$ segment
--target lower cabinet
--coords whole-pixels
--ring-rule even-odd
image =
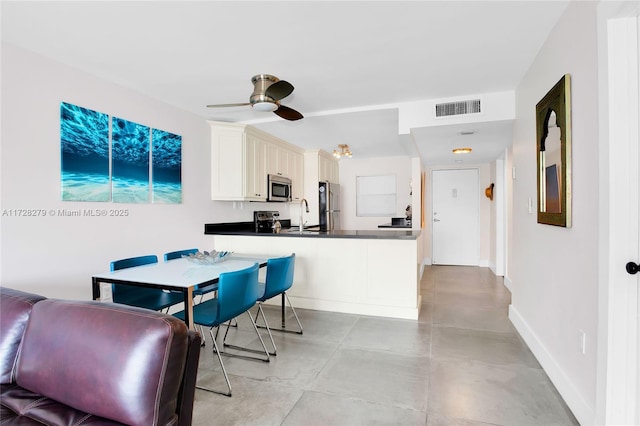
[[[420,308],[419,291],[418,245],[417,240],[394,239],[338,238],[311,237],[211,235],[217,250],[226,250],[241,253],[281,256],[295,253],[294,284],[287,293],[295,307],[346,313],[412,319],[417,320]],[[267,303],[280,304],[280,298],[275,298]]]

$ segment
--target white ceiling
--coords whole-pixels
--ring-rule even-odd
[[[418,150],[425,164],[452,164],[451,148],[462,143],[475,149],[464,161],[468,163],[481,163],[498,157],[510,142],[511,122],[474,123],[475,135],[460,136],[470,126],[452,125],[412,129],[412,138],[398,135],[398,104],[421,100],[440,99],[514,90],[569,2],[565,1],[445,1],[258,1],[145,1],[1,2],[2,40],[41,54],[212,120],[254,123],[259,128],[305,148],[321,148],[331,152],[340,142],[349,144],[355,158],[406,155]],[[281,103],[304,113],[305,119],[289,123],[271,113],[255,112],[249,106],[223,109],[206,109],[206,104],[247,102],[253,88],[249,79],[259,73],[270,73],[295,85],[295,91]]]

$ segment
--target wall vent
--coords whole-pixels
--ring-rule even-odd
[[[474,100],[436,104],[436,117],[442,117],[458,115],[480,113],[481,111],[481,103],[479,98]]]

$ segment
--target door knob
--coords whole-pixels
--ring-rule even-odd
[[[439,222],[440,220],[436,218],[435,217],[433,221],[435,222]]]
[[[633,262],[628,262],[626,265],[626,270],[629,274],[633,275],[639,272],[640,272],[640,265]]]

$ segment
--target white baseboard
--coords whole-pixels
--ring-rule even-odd
[[[486,259],[480,259],[479,262],[478,266],[481,267],[489,267],[489,261]]]
[[[428,266],[432,265],[432,259],[430,258],[424,258],[423,260],[423,264],[424,266]]]
[[[573,383],[560,366],[555,360],[553,356],[547,349],[514,306],[510,304],[509,309],[509,318],[514,326],[530,349],[578,421],[582,425],[587,425],[594,424],[595,418],[595,412],[593,407],[590,407],[576,389]]]
[[[507,276],[505,274],[503,281],[503,283],[507,289],[511,292],[513,292],[512,287],[512,283],[511,279]]]
[[[289,295],[289,298],[293,306],[297,308],[362,315],[387,317],[405,319],[418,320],[419,312],[421,305],[421,296],[417,300],[417,305],[414,307],[392,306],[387,306],[350,302],[327,300],[306,298]],[[268,305],[272,305],[281,306],[281,300],[278,296],[263,302]]]

